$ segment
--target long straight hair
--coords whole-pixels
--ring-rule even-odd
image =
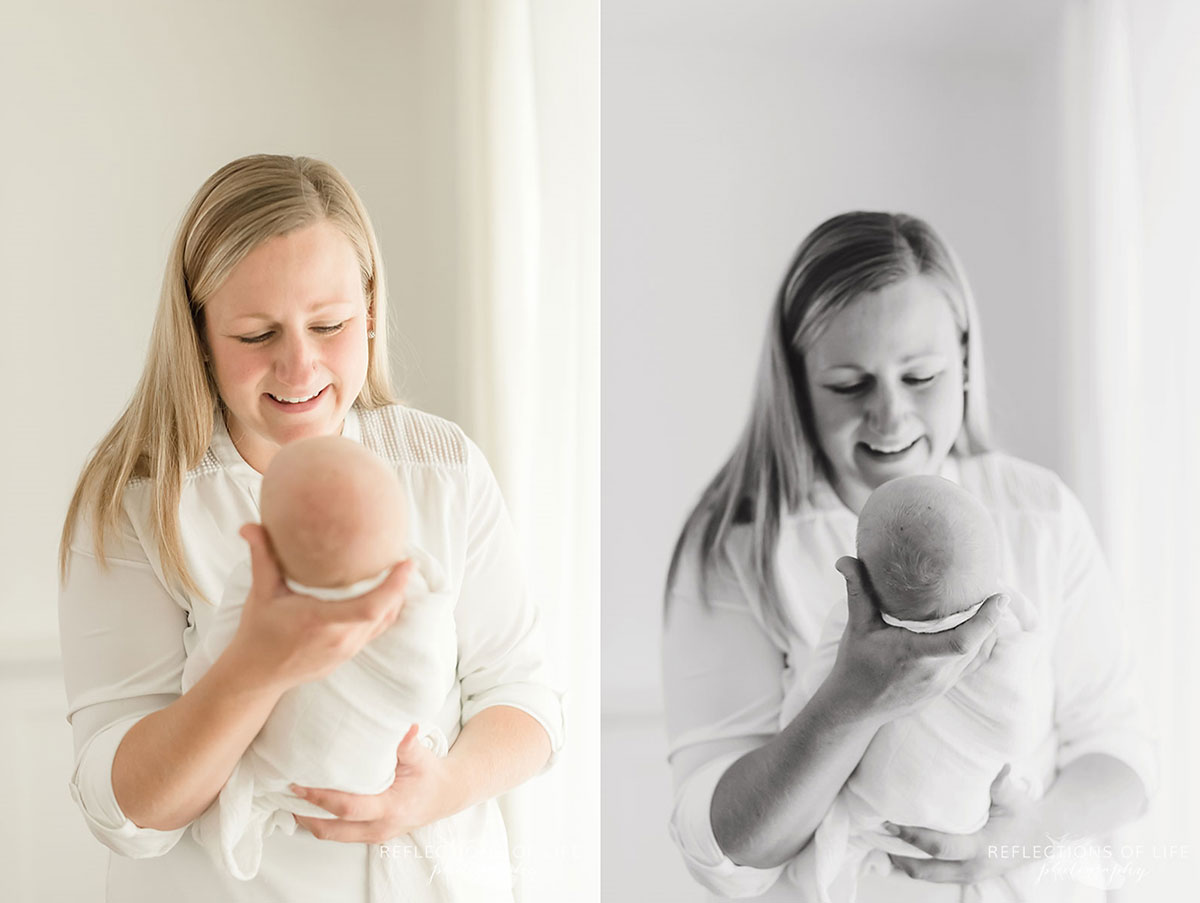
[[[204,355],[204,306],[234,269],[254,249],[267,240],[324,220],[336,226],[353,245],[359,264],[368,313],[374,321],[375,338],[369,342],[366,380],[355,403],[366,410],[395,402],[388,371],[386,297],[382,260],[368,213],[350,183],[330,164],[303,156],[253,155],[234,160],[211,175],[194,195],[179,226],[169,253],[144,371],[125,410],[91,454],[80,475],[65,518],[59,549],[59,582],[66,581],[70,547],[79,517],[91,513],[93,546],[102,570],[107,567],[105,540],[117,529],[125,488],[133,481],[150,480],[152,522],[164,576],[186,592],[199,592],[183,556],[178,511],[184,474],[199,463],[211,443],[215,420],[223,411],[212,370]]]
[[[765,622],[784,637],[793,629],[775,579],[774,566],[781,515],[799,509],[819,475],[832,483],[834,474],[818,440],[804,363],[805,352],[838,312],[862,295],[916,275],[931,277],[942,289],[950,303],[962,341],[966,362],[963,424],[952,451],[958,455],[976,454],[990,449],[982,350],[975,302],[964,273],[950,248],[926,222],[908,215],[871,212],[848,212],[823,222],[804,239],[787,270],[772,308],[755,384],[750,417],[732,454],[703,492],[685,524],[674,550],[667,581],[668,600],[684,547],[698,542],[702,588],[726,554],[725,544],[735,524],[750,526],[751,571]]]

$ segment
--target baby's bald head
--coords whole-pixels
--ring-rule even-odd
[[[967,609],[997,591],[1000,569],[998,537],[992,520],[980,501],[953,483],[940,477],[922,475],[898,478],[884,483],[871,494],[860,513],[857,535],[857,548],[883,611],[903,620],[932,620]]]
[[[278,450],[264,476],[261,497],[262,523],[270,537],[285,576],[308,586],[327,588],[345,586],[377,574],[404,558],[407,533],[405,498],[396,474],[380,457],[358,443],[340,437],[326,436],[292,441]]]

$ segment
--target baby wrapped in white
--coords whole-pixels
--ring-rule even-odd
[[[262,518],[290,590],[338,604],[340,599],[358,597],[382,583],[396,563],[410,556],[414,564],[405,589],[405,603],[397,622],[326,677],[286,691],[212,805],[192,824],[193,837],[235,877],[248,881],[260,870],[264,839],[276,828],[290,834],[296,830],[294,814],[328,818],[331,813],[290,793],[289,784],[336,789],[355,794],[380,794],[395,781],[398,743],[412,724],[419,724],[418,736],[437,755],[446,755],[446,739],[433,720],[456,682],[457,646],[452,597],[439,566],[417,549],[405,548],[405,498],[395,475],[379,457],[359,444],[333,436],[292,442],[279,451],[263,479]],[[186,662],[182,685],[185,691],[206,672],[235,635],[250,585],[249,563],[234,571],[212,627]],[[420,855],[396,870],[384,859],[374,862],[373,884],[384,883],[388,899],[455,899],[450,870]],[[450,818],[414,832],[411,840],[419,849],[444,850],[453,847]],[[406,890],[404,882],[421,884]]]
[[[992,784],[1006,763],[1037,792],[1019,765],[1037,746],[1034,711],[1050,702],[1035,664],[1040,653],[1040,636],[1024,630],[1013,609],[1028,623],[1033,619],[1025,599],[1007,589],[1011,602],[998,627],[996,644],[988,661],[919,711],[893,720],[878,731],[817,830],[809,850],[789,868],[789,876],[804,892],[803,900],[854,901],[858,879],[865,870],[890,871],[889,854],[927,859],[928,855],[885,831],[883,822],[924,827],[950,834],[971,834],[988,822]],[[986,509],[964,490],[939,477],[919,476],[891,480],[873,492],[860,514],[857,547],[886,624],[923,633],[952,629],[975,614],[988,596],[1001,591],[998,539]],[[781,727],[788,725],[832,668],[847,621],[847,607],[839,604],[830,611],[810,667],[782,704]]]

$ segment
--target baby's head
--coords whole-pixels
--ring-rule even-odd
[[[340,437],[326,436],[293,441],[279,449],[263,477],[261,497],[261,516],[285,577],[307,586],[323,588],[343,587],[374,577],[404,558],[407,537],[406,502],[397,476],[380,457],[358,443]]]
[[[883,484],[870,495],[860,514],[857,533],[857,555],[864,564],[882,611],[899,620],[924,621],[939,619],[972,607],[997,591],[1000,572],[998,533],[987,511],[977,499],[953,483],[937,476],[898,477]]]

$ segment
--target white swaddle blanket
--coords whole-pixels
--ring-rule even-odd
[[[233,876],[247,881],[259,873],[264,839],[276,829],[292,835],[297,828],[292,814],[329,818],[331,813],[290,793],[289,784],[336,789],[355,794],[379,794],[395,781],[397,745],[412,724],[417,722],[420,740],[438,756],[446,755],[447,740],[433,720],[456,682],[457,642],[453,613],[454,601],[440,567],[423,552],[410,550],[414,565],[406,586],[406,602],[396,623],[325,678],[295,687],[283,694],[257,737],[239,761],[216,801],[192,823],[193,837]],[[369,875],[373,899],[469,900],[453,890],[453,868],[419,852],[402,860],[373,855]],[[247,561],[234,570],[211,628],[184,664],[183,687],[185,693],[209,669],[234,636],[251,582]],[[452,817],[411,833],[415,850],[451,851],[456,848]],[[364,584],[323,594],[330,604],[367,592]]]
[[[1025,599],[1010,591],[1011,602],[998,627],[996,645],[988,661],[916,713],[893,720],[878,731],[816,831],[810,848],[788,868],[789,878],[804,892],[801,899],[833,903],[853,903],[859,876],[869,870],[884,873],[893,870],[887,854],[926,859],[929,855],[885,831],[884,822],[928,828],[945,833],[968,834],[981,829],[988,819],[992,783],[1005,764],[1011,764],[1014,780],[1023,780],[1037,796],[1041,790],[1021,766],[1038,745],[1035,710],[1050,703],[1048,689],[1034,666],[1043,646],[1040,633],[1023,630],[1021,622],[1032,623],[1034,616]],[[848,616],[845,605],[836,605],[827,617],[811,666],[785,697],[781,712],[781,728],[790,723],[831,670]],[[953,616],[942,627],[948,629],[965,619]],[[1020,620],[1012,612],[1019,606]]]

